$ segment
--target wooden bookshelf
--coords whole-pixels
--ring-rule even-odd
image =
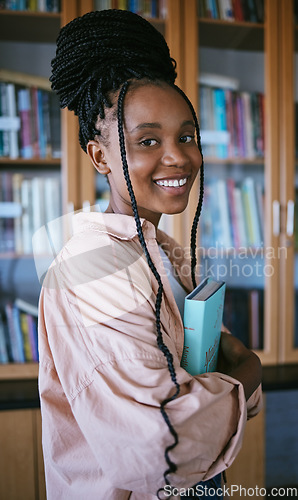
[[[36,379],[38,376],[38,363],[26,363],[22,364],[14,363],[10,363],[8,364],[0,364],[0,380],[13,380]]]
[[[237,157],[239,158],[223,158],[225,159],[214,157],[204,157],[204,162],[205,164],[226,165],[245,165],[249,166],[256,165],[264,165],[265,158],[256,158],[252,159]]]
[[[0,39],[8,41],[36,42],[37,39],[40,43],[54,43],[56,39],[61,23],[61,13],[51,13],[24,11],[0,10]]]
[[[198,27],[200,44],[211,48],[226,49],[248,50],[253,51],[259,51],[264,50],[264,24],[258,23],[216,20],[212,19],[198,18]]]

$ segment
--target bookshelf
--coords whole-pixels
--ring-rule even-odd
[[[49,90],[50,61],[54,54],[56,40],[60,27],[74,18],[96,8],[94,0],[63,0],[61,4],[61,12],[42,12],[36,11],[0,9],[0,43],[3,49],[0,58],[0,82],[6,83],[11,82],[17,87],[27,85]],[[61,215],[73,210],[81,209],[86,202],[92,205],[96,201],[95,184],[95,171],[78,144],[78,127],[77,118],[66,110],[62,110],[61,115],[62,158],[50,156],[24,158],[21,154],[0,156],[0,175],[12,178],[16,175],[23,176],[26,181],[39,177],[59,178],[61,185]],[[1,287],[1,305],[18,297],[20,287],[23,292],[26,280],[30,293],[28,301],[37,305],[39,285],[34,268],[33,253],[6,249],[0,252],[0,261]],[[165,15],[166,2],[159,2],[163,8],[160,15],[149,19],[155,27],[165,35],[173,49],[174,54],[180,66],[182,55],[180,40],[177,34],[180,27],[180,0],[172,0],[168,5],[168,16]],[[0,380],[12,378],[33,378],[37,376],[37,367],[36,363],[5,363],[0,366]],[[9,280],[7,269],[17,270],[24,282],[21,287],[15,284],[10,289],[7,285]],[[29,268],[34,278],[30,277]],[[177,226],[179,232],[180,222]]]
[[[0,41],[1,45],[0,84],[3,89],[8,83],[14,85],[16,104],[19,90],[24,88],[29,89],[35,88],[46,93],[50,93],[50,84],[48,80],[51,56],[54,52],[54,44],[64,17],[65,7],[62,1],[62,8],[61,12],[14,11],[6,9],[0,10]],[[36,273],[32,251],[14,247],[10,252],[7,248],[0,251],[0,266],[1,308],[2,312],[6,300],[13,301],[21,295],[36,306],[40,287]],[[45,154],[23,155],[21,148],[21,142],[18,141],[18,149],[17,154],[11,156],[11,150],[2,153],[0,158],[1,202],[9,200],[3,200],[4,189],[3,182],[4,178],[10,182],[16,176],[29,183],[33,178],[44,179],[56,179],[59,183],[62,176],[62,169],[61,154],[56,156],[52,151]],[[33,361],[23,363],[6,363],[0,364],[0,380],[36,380],[38,375],[38,364]],[[7,239],[6,226],[3,230],[3,225],[10,219],[1,218],[1,240]],[[26,57],[26,52],[32,53],[32,57]],[[57,118],[60,122],[59,110]],[[61,186],[59,192],[61,197]]]
[[[200,114],[199,89],[199,75],[204,72],[215,73],[239,80],[239,92],[262,93],[266,102],[266,111],[263,115],[265,149],[263,154],[251,157],[243,156],[219,158],[215,155],[205,155],[206,175],[207,184],[216,176],[224,180],[234,179],[240,188],[245,178],[251,178],[263,188],[263,225],[262,246],[247,245],[249,258],[242,261],[242,271],[245,265],[255,266],[254,273],[262,269],[262,279],[244,274],[240,280],[235,276],[231,285],[254,291],[260,291],[263,295],[259,309],[260,319],[254,318],[254,324],[258,323],[263,331],[261,342],[262,349],[256,349],[264,365],[298,361],[297,334],[295,339],[293,277],[297,258],[293,248],[293,238],[285,236],[285,217],[288,201],[293,199],[294,159],[294,119],[292,105],[294,101],[291,77],[294,70],[292,59],[294,51],[294,34],[288,27],[294,23],[294,4],[292,0],[286,3],[264,0],[264,17],[258,22],[239,20],[210,19],[199,16],[197,6],[201,3],[194,0],[170,0],[167,19],[151,20],[165,35],[172,53],[178,64],[178,83],[186,92]],[[87,157],[78,146],[73,146],[73,138],[77,133],[77,121],[62,112],[62,129],[64,149],[63,160],[66,166],[62,171],[64,186],[64,203],[71,202],[75,210],[81,208],[85,202],[93,205],[100,194],[105,192],[105,186],[98,186],[95,170],[91,168]],[[197,201],[197,192],[194,187],[187,211],[166,221],[167,230],[184,246],[188,246],[191,224]],[[94,8],[93,0],[79,4],[79,14]],[[212,61],[217,51],[216,65],[212,70]],[[226,257],[231,260],[231,253],[229,249]],[[68,13],[69,20],[75,11]],[[246,309],[251,307],[247,302]],[[238,260],[242,255],[238,252]]]
[[[5,458],[1,462],[3,473],[0,496],[13,499],[22,496],[29,498],[46,498],[41,443],[41,420],[37,390],[38,365],[35,361],[25,363],[10,363],[0,364],[1,401],[1,426],[0,439]],[[30,86],[34,83],[38,88],[42,88],[47,80],[46,89],[50,89],[48,81],[51,56],[54,52],[54,45],[61,25],[67,21],[66,9],[68,2],[70,12],[75,1],[61,2],[61,13],[0,10],[0,82],[13,82],[17,86]],[[1,309],[7,300],[22,296],[27,298],[30,303],[37,305],[40,284],[37,277],[32,253],[14,251],[0,251],[0,295]],[[8,156],[0,158],[0,179],[5,175],[11,177],[16,174],[31,179],[36,177],[64,179],[63,171],[66,167],[61,158],[48,155],[43,158],[38,157],[24,158],[19,155],[13,159]],[[12,78],[12,72],[19,76],[19,80]]]
[[[294,363],[298,361],[297,336],[295,341],[294,311],[295,307],[294,295],[295,255],[293,244],[293,236],[286,235],[286,215],[289,200],[294,200],[295,173],[294,162],[294,114],[293,78],[294,30],[288,28],[293,25],[294,15],[293,1],[285,4],[273,1],[264,1],[265,18],[260,23],[203,18],[198,15],[196,2],[184,2],[184,33],[193,40],[195,49],[189,51],[189,43],[185,44],[184,79],[184,89],[201,113],[198,75],[205,73],[213,73],[234,79],[238,79],[240,83],[237,91],[261,92],[265,95],[266,111],[264,115],[265,127],[265,147],[264,156],[248,158],[227,156],[226,158],[217,158],[215,154],[205,155],[206,182],[219,178],[226,180],[232,178],[239,185],[247,176],[262,184],[264,191],[264,244],[258,248],[250,245],[246,249],[255,251],[253,261],[243,259],[242,265],[258,265],[264,275],[261,283],[255,280],[255,276],[243,276],[231,281],[232,290],[237,285],[240,289],[263,290],[264,296],[263,312],[259,309],[259,314],[263,314],[262,326],[263,332],[262,349],[256,349],[264,365],[289,362]],[[218,259],[218,267],[231,261],[231,250],[226,250],[226,260]],[[240,253],[236,251],[232,264],[239,264]],[[265,274],[264,269],[270,269],[271,276]],[[204,238],[202,225],[200,244]]]
[[[288,202],[295,199],[295,190],[298,186],[298,164],[295,160],[295,119],[293,102],[298,101],[294,91],[294,74],[297,79],[298,23],[294,30],[294,0],[265,0],[265,18],[263,22],[234,21],[201,18],[198,14],[196,0],[168,0],[168,16],[164,19],[151,19],[152,23],[165,35],[179,70],[177,83],[183,88],[196,108],[200,112],[198,75],[211,69],[206,67],[207,56],[217,50],[223,63],[232,64],[232,70],[227,68],[226,75],[235,79],[245,73],[245,85],[249,83],[249,89],[240,84],[240,90],[264,92],[266,100],[265,129],[265,156],[253,158],[205,156],[206,180],[220,174],[223,180],[232,178],[240,183],[246,177],[260,178],[265,191],[264,222],[265,246],[272,249],[272,254],[263,256],[264,247],[253,248],[253,262],[259,262],[262,270],[265,265],[272,266],[273,273],[251,287],[252,277],[246,277],[241,282],[236,275],[234,287],[239,286],[241,291],[260,289],[264,291],[264,300],[261,326],[264,330],[262,349],[256,349],[264,365],[277,365],[281,363],[297,363],[298,359],[297,321],[295,314],[298,283],[298,255],[293,243],[294,237],[287,229]],[[70,205],[76,210],[81,208],[86,201],[93,205],[97,199],[95,170],[78,144],[78,131],[77,118],[64,109],[61,114],[62,158],[29,159],[19,158],[0,158],[0,171],[39,174],[40,170],[59,175],[62,187],[62,213],[67,213]],[[62,0],[60,13],[52,13],[0,10],[0,41],[6,44],[25,43],[30,48],[35,45],[46,51],[45,59],[49,68],[50,57],[60,26],[94,8],[93,0]],[[264,457],[263,436],[264,414],[250,423],[243,454],[237,461],[234,484],[245,484],[247,469],[254,471],[253,464],[257,463],[254,452],[250,447],[250,442],[258,441],[257,455],[261,464]],[[197,201],[197,185],[193,190],[187,210],[169,221],[170,232],[182,245],[188,247],[191,224]],[[10,363],[0,365],[0,381],[36,380],[38,375],[37,363]],[[33,264],[32,255],[22,255],[12,252],[0,255],[0,267],[8,262],[18,266],[21,260],[25,268]],[[252,471],[249,486],[255,486],[257,474],[258,486],[262,485],[263,475],[260,467],[256,474]],[[249,71],[244,73],[238,59],[246,60]],[[227,250],[222,258],[226,261],[227,257],[234,256],[233,250]],[[287,253],[276,258],[280,247],[287,249]],[[280,226],[277,231],[273,231],[274,222]],[[199,250],[201,262],[204,248]],[[273,206],[277,207],[278,213],[274,215]],[[294,68],[293,57],[294,53],[296,64]],[[19,69],[30,74],[30,70]]]
[[[297,2],[291,1],[279,2],[275,0],[264,0],[265,17],[263,23],[255,23],[202,18],[197,12],[197,1],[188,1],[184,3],[182,31],[186,34],[184,48],[184,89],[199,110],[198,74],[211,70],[210,64],[217,51],[221,60],[216,59],[217,66],[212,72],[239,79],[241,90],[264,92],[266,102],[265,125],[265,151],[264,158],[253,159],[229,157],[225,159],[205,156],[206,179],[216,175],[226,178],[231,177],[238,181],[247,175],[262,179],[265,193],[264,214],[264,248],[272,248],[272,255],[267,255],[262,264],[272,266],[273,274],[264,279],[260,287],[264,294],[262,321],[264,331],[262,348],[256,350],[264,366],[264,380],[269,369],[280,371],[295,369],[298,360],[297,321],[298,258],[294,246],[294,236],[291,230],[291,200],[295,201],[295,191],[298,185],[297,148],[297,138],[294,103],[298,101],[294,86],[298,76],[298,60],[297,21],[294,29],[294,11],[297,17]],[[266,406],[266,398],[264,393],[264,411],[255,419],[248,423],[243,448],[232,467],[227,471],[228,484],[241,484],[247,487],[266,486],[266,439],[268,422]],[[236,278],[234,291],[237,297],[236,283],[241,294],[254,278],[241,279]],[[247,62],[248,72],[241,66],[241,59]],[[238,312],[239,322],[245,327],[242,314]],[[286,384],[275,390],[289,389],[291,384]],[[259,470],[254,472],[254,465],[257,461]],[[189,221],[189,214],[185,214],[185,222]],[[228,249],[224,262],[230,257]],[[284,432],[281,421],[279,432]],[[218,266],[222,264],[223,259],[219,259]],[[279,249],[285,249],[285,252],[278,253]],[[264,385],[264,390],[268,392],[268,386]],[[257,253],[256,261],[261,259]],[[297,232],[297,214],[295,224]],[[245,81],[240,80],[245,75]]]

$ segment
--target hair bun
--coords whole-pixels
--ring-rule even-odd
[[[176,77],[175,62],[170,56],[168,47],[162,35],[147,21],[138,15],[128,11],[111,9],[107,10],[90,12],[73,20],[62,28],[58,37],[56,55],[52,62],[52,74],[50,78],[52,88],[59,95],[61,107],[67,107],[78,115],[82,106],[81,99],[87,96],[92,88],[98,93],[104,93],[119,88],[124,81],[133,78],[158,78],[173,83]]]

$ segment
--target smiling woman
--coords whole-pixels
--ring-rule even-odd
[[[74,216],[74,233],[50,268],[44,280],[39,303],[39,339],[40,361],[39,383],[43,431],[43,444],[48,500],[63,498],[97,500],[150,500],[169,497],[168,490],[185,491],[197,484],[206,487],[207,493],[199,498],[220,499],[221,472],[231,464],[240,449],[246,417],[257,413],[261,405],[260,370],[257,358],[230,335],[223,335],[219,359],[222,371],[193,377],[180,366],[184,337],[181,308],[185,297],[196,283],[196,233],[203,197],[203,165],[199,128],[195,112],[187,97],[175,84],[175,66],[163,37],[144,19],[127,11],[110,10],[88,13],[65,26],[58,37],[56,56],[52,62],[52,87],[60,97],[62,107],[67,107],[79,116],[81,148],[89,155],[95,168],[108,178],[111,190],[110,202],[106,213],[81,213]],[[190,262],[180,246],[157,228],[161,215],[179,213],[187,207],[190,191],[199,171],[200,193],[191,236],[192,258]]]
[[[180,94],[171,85],[159,83],[141,82],[129,89],[125,98],[123,126],[125,141],[126,154],[130,177],[133,188],[140,217],[150,221],[157,227],[162,213],[173,214],[182,212],[187,206],[190,191],[202,163],[202,157],[195,139],[195,126],[189,106]],[[107,212],[120,213],[128,215],[133,215],[131,200],[127,189],[120,156],[117,119],[111,122],[109,129],[109,141],[107,145],[101,141],[100,136],[95,140],[87,142],[87,151],[96,169],[101,173],[108,175],[111,193],[110,202]]]

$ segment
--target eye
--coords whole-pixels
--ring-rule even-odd
[[[145,139],[140,142],[141,145],[146,147],[155,146],[157,144],[157,140],[155,139]]]
[[[189,143],[194,140],[195,136],[193,135],[185,135],[181,137],[180,138],[180,142],[184,144]]]

